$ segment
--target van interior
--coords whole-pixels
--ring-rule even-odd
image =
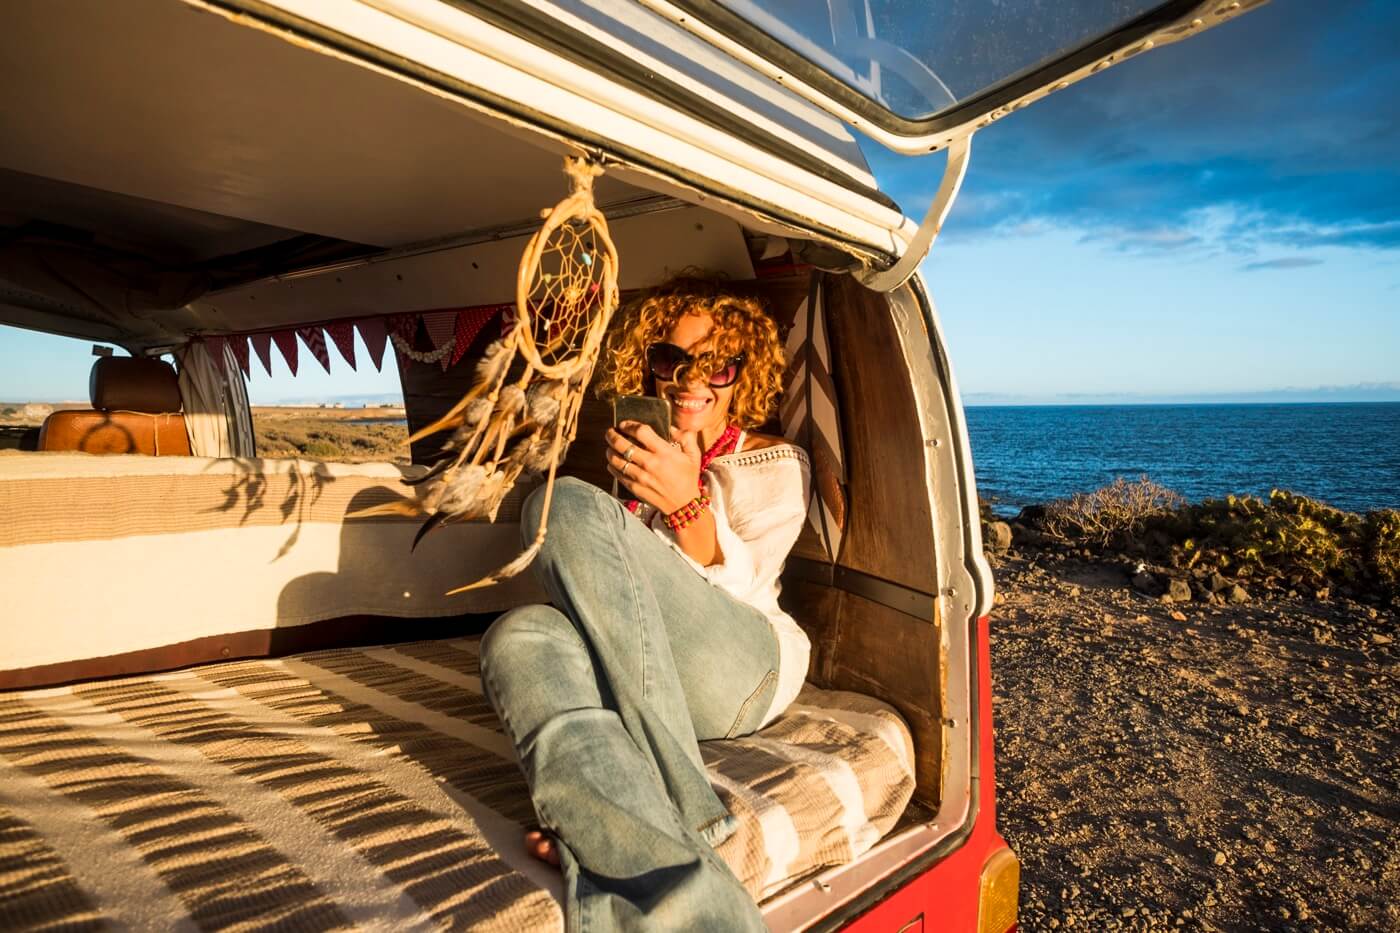
[[[519,839],[535,818],[509,744],[480,690],[477,639],[499,611],[540,598],[527,576],[455,597],[443,595],[518,554],[518,487],[494,521],[448,525],[411,550],[418,520],[352,517],[368,507],[409,498],[442,438],[414,443],[411,466],[200,455],[187,436],[201,387],[159,356],[218,346],[225,404],[248,409],[240,374],[256,336],[510,305],[521,251],[542,210],[567,193],[561,160],[578,146],[470,108],[397,77],[176,0],[69,0],[62,29],[32,1],[1,9],[0,323],[122,347],[93,366],[90,410],[57,413],[40,433],[7,433],[0,451],[0,570],[7,605],[0,646],[0,819],[22,858],[0,855],[0,925],[247,923],[321,928],[399,916],[405,925],[512,929],[560,926],[558,874],[526,857]],[[793,710],[751,738],[704,743],[716,789],[744,824],[721,852],[779,927],[801,927],[832,910],[831,872],[888,857],[933,825],[951,785],[963,795],[967,768],[956,731],[959,664],[938,607],[940,522],[959,528],[960,502],[936,502],[932,475],[957,432],[942,358],[913,289],[870,292],[833,262],[812,266],[800,231],[622,163],[610,164],[595,190],[617,246],[624,299],[690,266],[722,273],[764,302],[784,335],[822,313],[821,379],[794,380],[789,392],[830,394],[830,451],[816,477],[834,534],[810,524],[787,565],[783,602],[812,638],[810,681]],[[431,423],[464,393],[501,317],[485,318],[448,367],[397,352],[410,431]],[[600,447],[609,406],[590,395],[561,471],[609,488]],[[425,324],[398,336],[424,357],[440,344]]]

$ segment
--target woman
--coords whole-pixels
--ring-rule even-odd
[[[532,567],[553,603],[516,608],[493,624],[483,641],[482,664],[486,691],[516,746],[540,821],[552,836],[533,832],[526,843],[535,856],[564,865],[568,929],[762,930],[762,920],[751,898],[713,850],[737,825],[709,785],[696,741],[745,735],[773,720],[794,699],[806,675],[809,645],[800,628],[777,607],[778,575],[806,517],[809,476],[806,454],[779,438],[751,433],[774,413],[784,366],[776,327],[755,301],[735,295],[709,279],[675,279],[624,311],[610,338],[600,383],[603,395],[653,394],[670,400],[671,438],[632,422],[607,431],[607,469],[636,498],[625,502],[579,480],[562,479],[555,488],[546,543]],[[530,541],[538,527],[542,496],[535,494],[525,502],[521,535]]]

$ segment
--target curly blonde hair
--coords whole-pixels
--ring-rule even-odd
[[[622,308],[609,333],[596,388],[601,397],[653,394],[655,389],[647,361],[647,348],[665,340],[679,319],[688,314],[706,315],[714,320],[710,348],[677,373],[678,382],[695,376],[703,380],[742,353],[744,360],[735,388],[729,418],[732,423],[749,430],[761,427],[774,414],[780,393],[785,363],[783,347],[775,323],[756,299],[735,293],[721,278],[688,271],[671,279]]]

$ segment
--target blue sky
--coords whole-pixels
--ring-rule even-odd
[[[1400,382],[1400,39],[1400,4],[1389,2],[1276,0],[1255,12],[1191,40],[1153,51],[1048,98],[978,133],[961,195],[925,267],[965,397],[1238,393],[1270,389]],[[938,181],[941,163],[909,162],[868,149],[877,177],[911,215],[921,216]]]
[[[1153,51],[1053,96],[978,133],[964,189],[924,269],[942,318],[961,388],[968,400],[1126,399],[1384,383],[1400,384],[1400,71],[1400,4],[1378,0],[1275,0],[1260,10],[1187,42]],[[4,329],[0,334],[0,400],[84,398],[89,361],[84,344]],[[350,373],[336,357],[329,377],[304,355],[300,376],[291,380],[274,352],[276,377],[270,379],[255,366],[249,392],[255,402],[399,391],[396,371]],[[942,170],[940,157],[912,161],[868,148],[876,176],[911,215],[921,216]]]

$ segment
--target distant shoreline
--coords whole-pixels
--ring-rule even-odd
[[[1373,405],[1377,406],[1400,405],[1400,397],[1392,399],[1262,400],[1234,400],[1230,399],[1208,400],[1063,401],[964,401],[964,408],[1037,408],[1194,407],[1263,407],[1360,406]]]

